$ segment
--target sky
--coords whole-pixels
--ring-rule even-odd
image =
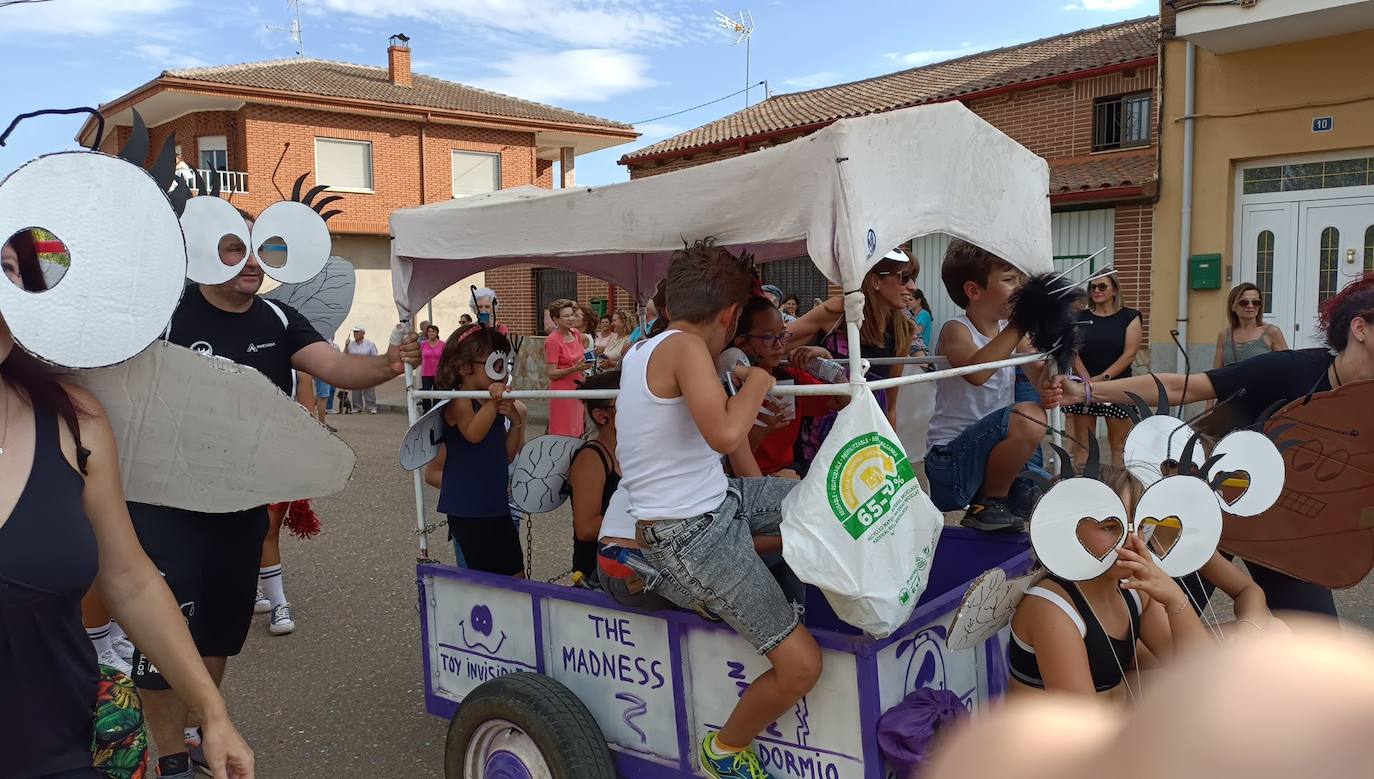
[[[299,0],[305,56],[385,67],[387,40],[395,32],[409,35],[414,71],[628,123],[644,134],[638,141],[577,158],[577,185],[595,185],[627,180],[627,170],[615,162],[621,155],[744,108],[744,93],[711,103],[746,86],[746,47],[715,23],[714,12],[751,12],[755,30],[749,48],[749,82],[767,81],[771,93],[794,92],[870,77],[985,50],[1158,12],[1158,0],[827,0]],[[57,0],[0,2],[0,124],[34,109],[95,105],[126,93],[169,69],[294,57],[297,46],[286,31],[293,15],[286,0]],[[80,116],[27,119],[0,150],[0,176],[42,153],[73,147]],[[764,98],[763,86],[750,91],[754,103]]]

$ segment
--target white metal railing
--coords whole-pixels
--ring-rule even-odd
[[[212,186],[210,176],[216,176],[219,180],[219,189],[222,194],[239,194],[248,192],[248,172],[240,171],[198,169],[198,173],[208,189]],[[186,176],[188,185],[195,190],[195,182],[192,176]],[[208,192],[198,192],[196,194],[208,194]]]

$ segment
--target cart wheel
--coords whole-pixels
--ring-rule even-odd
[[[486,681],[465,697],[452,721],[445,742],[445,779],[615,779],[616,775],[604,736],[586,706],[567,688],[551,678],[533,673],[517,672]]]

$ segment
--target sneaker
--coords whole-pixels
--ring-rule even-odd
[[[133,645],[127,636],[122,635],[112,642],[112,646],[117,656],[131,667],[134,650]]]
[[[271,611],[271,602],[264,594],[260,585],[257,590],[254,608],[254,614],[264,614]]]
[[[113,648],[101,652],[98,656],[98,663],[114,668],[127,676],[132,674],[132,665],[119,656]]]
[[[716,755],[710,747],[716,732],[710,732],[704,738],[699,753],[703,769],[708,775],[717,779],[772,779],[771,775],[765,771],[752,747],[737,753],[722,755]]]
[[[369,411],[369,413],[375,415],[379,412],[374,408]]]
[[[211,776],[213,773],[204,755],[203,747],[199,744],[193,746],[188,743],[187,748],[187,752],[191,762],[192,772]]]
[[[970,505],[961,521],[962,526],[989,533],[1020,532],[1024,527],[1024,521],[1009,509],[1002,501],[985,499],[980,503],[974,503]]]
[[[271,609],[271,618],[269,626],[270,633],[274,635],[284,635],[292,633],[296,627],[292,617],[289,603],[283,603]]]

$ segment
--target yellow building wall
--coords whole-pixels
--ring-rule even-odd
[[[1189,254],[1221,253],[1224,263],[1222,290],[1189,291],[1188,345],[1195,371],[1201,358],[1209,367],[1217,333],[1225,324],[1225,299],[1230,287],[1241,280],[1236,277],[1234,175],[1238,161],[1374,147],[1374,30],[1216,56],[1199,47],[1196,54],[1194,176],[1192,230]],[[1169,331],[1176,327],[1179,272],[1187,273],[1180,256],[1183,155],[1186,42],[1172,39],[1161,48],[1161,193],[1155,209],[1152,310],[1157,325],[1150,330],[1155,370],[1174,370],[1177,363]],[[1312,118],[1332,115],[1335,127],[1328,133],[1312,133]]]

